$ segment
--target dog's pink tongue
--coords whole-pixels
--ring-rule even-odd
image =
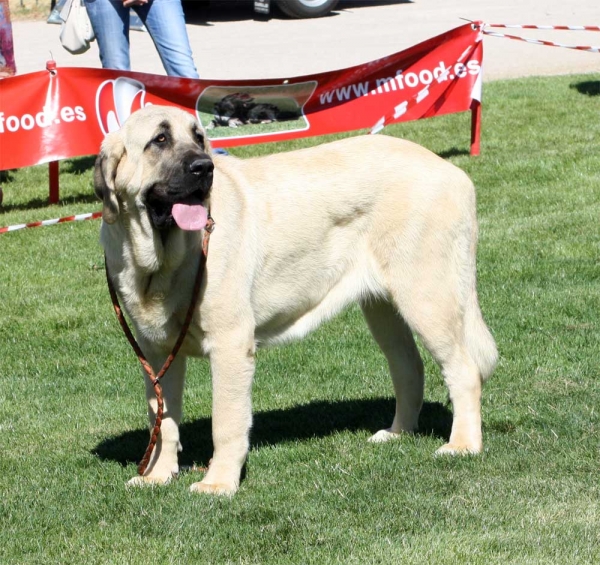
[[[200,205],[189,205],[178,203],[173,205],[172,212],[173,217],[179,228],[189,231],[195,231],[203,229],[206,225],[208,217],[208,213],[206,208]]]

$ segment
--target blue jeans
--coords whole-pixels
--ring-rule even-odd
[[[176,76],[190,78],[198,78],[187,33],[181,0],[150,0],[147,4],[132,7],[139,16],[149,33],[155,45],[166,72],[170,76]],[[123,70],[131,70],[129,47],[129,9],[123,6],[122,0],[84,0],[98,44],[103,68]]]

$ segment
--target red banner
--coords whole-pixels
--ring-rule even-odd
[[[0,80],[0,170],[22,167],[77,156],[96,154],[105,134],[118,128],[133,111],[150,104],[175,105],[195,114],[207,131],[214,148],[285,140],[369,128],[375,133],[387,124],[470,110],[473,100],[480,100],[483,51],[479,24],[466,24],[401,52],[354,67],[315,75],[283,79],[255,80],[195,80],[131,72],[81,68],[57,68]]]

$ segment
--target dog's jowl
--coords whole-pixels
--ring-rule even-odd
[[[494,341],[482,318],[476,291],[476,262],[477,224],[474,186],[464,172],[416,144],[384,135],[354,137],[308,149],[245,160],[229,156],[213,156],[201,126],[191,114],[175,108],[154,106],[135,112],[120,131],[107,135],[96,162],[95,188],[104,205],[101,237],[112,282],[134,326],[139,344],[155,370],[159,370],[179,334],[190,301],[209,210],[215,222],[199,299],[181,351],[163,379],[164,417],[157,445],[144,475],[131,480],[132,484],[165,483],[178,473],[179,427],[182,410],[182,393],[187,356],[207,356],[210,360],[213,390],[213,458],[204,479],[191,487],[195,491],[232,494],[239,488],[241,470],[247,457],[252,419],[251,392],[256,347],[302,337],[354,301],[359,303],[375,340],[387,358],[396,396],[396,412],[389,428],[373,434],[372,441],[384,441],[415,430],[423,399],[423,365],[412,335],[418,335],[441,368],[454,409],[450,440],[437,451],[450,454],[476,453],[482,450],[481,384],[491,373],[498,358]],[[157,407],[152,385],[146,377],[149,414],[152,424]]]

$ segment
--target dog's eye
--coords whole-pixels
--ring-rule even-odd
[[[204,136],[199,132],[195,132],[196,141],[197,141],[199,145],[203,146],[204,144]]]
[[[156,143],[161,144],[165,143],[167,140],[167,138],[165,134],[159,134],[154,140]]]

